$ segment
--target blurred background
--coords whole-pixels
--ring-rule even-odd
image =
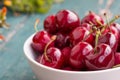
[[[38,18],[40,19],[40,24],[39,22],[38,28],[39,30],[43,29],[43,22],[44,20],[48,15],[55,14],[60,10],[63,9],[67,9],[72,10],[78,14],[81,20],[86,13],[91,10],[98,14],[102,16],[104,14],[102,13],[107,13],[109,17],[110,18],[114,16],[115,15],[119,15],[120,13],[120,9],[119,0],[0,0],[0,80],[37,80],[36,78],[32,72],[27,62],[23,52],[23,45],[25,41],[29,36],[35,32],[34,27],[35,20]],[[117,20],[118,23],[120,23],[120,20]]]

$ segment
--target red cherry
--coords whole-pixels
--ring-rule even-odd
[[[113,23],[112,26],[116,28],[118,30],[119,34],[118,37],[119,35],[118,42],[118,46],[117,51],[120,52],[120,24],[116,23]]]
[[[61,68],[63,69],[61,70],[72,71],[74,70],[72,68],[68,66],[68,67]]]
[[[58,48],[63,49],[65,47],[70,45],[70,43],[69,36],[67,34],[61,33],[57,33],[56,35],[57,37],[55,41],[55,46]]]
[[[119,65],[120,63],[120,52],[116,52],[115,55],[115,65]]]
[[[64,59],[64,57],[59,49],[54,47],[49,48],[46,52],[46,56],[47,54],[48,59],[45,58],[47,57],[43,54],[40,61],[41,64],[54,68],[57,68],[58,69],[62,67]]]
[[[98,44],[104,43],[109,45],[113,51],[114,52],[116,52],[117,47],[118,43],[117,39],[113,33],[109,32],[105,34],[104,34],[99,37]]]
[[[91,25],[87,23],[83,23],[83,25],[82,23],[80,27],[84,27],[90,31],[92,28],[92,26]]]
[[[94,33],[90,33],[85,39],[85,43],[86,42],[90,44],[94,47],[95,45],[95,34]]]
[[[32,46],[33,48],[41,53],[43,53],[45,47],[47,43],[51,40],[50,37],[50,36],[46,31],[42,30],[42,31],[37,32],[34,36],[32,40]],[[51,46],[53,46],[52,44]]]
[[[89,14],[86,15],[81,21],[82,25],[83,23],[87,23],[91,24],[91,23],[95,25],[96,26],[101,26],[101,24],[104,24],[104,20],[98,15],[93,12],[90,11]]]
[[[60,10],[56,15],[56,22],[58,29],[62,32],[69,33],[70,32],[77,27],[80,26],[80,20],[77,14],[69,10]]]
[[[113,33],[116,37],[118,40],[119,36],[119,31],[117,30],[118,29],[113,26],[111,24],[110,27],[106,28],[103,33],[103,34],[109,32]]]
[[[77,43],[81,41],[89,35],[89,31],[84,27],[78,27],[76,28],[71,32],[70,37],[70,42],[73,44],[71,45],[76,45]]]
[[[113,23],[112,25],[113,27],[114,25],[115,29],[116,27],[119,32],[120,34],[120,24],[116,23]]]
[[[65,60],[64,61],[64,66],[69,65],[69,59],[71,51],[71,48],[70,47],[66,47],[61,50],[63,51],[61,51],[64,56]]]
[[[84,42],[80,42],[74,46],[71,51],[70,58],[70,65],[74,68],[82,70],[84,67],[84,55],[85,55],[89,53],[93,50],[92,46],[88,43]]]
[[[57,31],[56,22],[55,15],[50,15],[46,17],[44,21],[44,28],[47,32],[51,34],[55,34]]]
[[[85,55],[85,63],[88,70],[100,70],[107,69],[113,67],[114,63],[114,54],[111,49],[109,45],[103,43],[103,45],[101,42],[101,44],[97,46],[96,51],[96,53],[94,50],[89,53]]]

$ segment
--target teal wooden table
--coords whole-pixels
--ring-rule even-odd
[[[38,18],[40,19],[39,29],[42,29],[43,27],[43,21],[46,16],[51,14],[55,14],[58,10],[63,9],[67,9],[74,10],[80,17],[81,18],[90,10],[97,12],[95,13],[101,14],[107,11],[109,12],[109,16],[113,16],[117,14],[120,14],[120,0],[66,0],[61,4],[54,4],[51,9],[47,14],[30,14],[32,15],[21,14],[20,16],[16,17],[11,14],[13,13],[8,12],[7,17],[7,22],[11,25],[9,29],[8,30],[1,28],[0,29],[0,30],[5,37],[5,42],[0,43],[0,80],[37,80],[34,74],[28,64],[23,52],[23,45],[25,41],[29,36],[35,32],[34,28],[33,28],[35,20]],[[120,20],[117,20],[119,24]],[[119,80],[118,78],[117,80]]]

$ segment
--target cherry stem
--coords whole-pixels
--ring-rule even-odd
[[[97,28],[94,26],[93,25],[92,29],[89,30],[90,33],[86,36],[84,38],[82,41],[84,42],[91,33],[93,33],[94,29],[96,32]]]
[[[110,27],[110,21],[109,21],[106,13],[104,13],[104,15],[106,19],[106,25],[103,25],[105,26],[101,29],[101,33],[105,31],[104,30],[108,27]],[[111,29],[110,30],[111,32]]]
[[[101,26],[103,26],[103,24],[98,20],[95,21]]]
[[[104,15],[106,19],[107,26],[110,26],[110,20],[109,22],[108,17],[106,13],[104,13]]]
[[[120,64],[116,64],[118,65],[113,66],[113,68],[120,67]]]
[[[46,45],[44,50],[44,54],[45,58],[47,61],[51,61],[48,57],[46,51],[47,53],[47,49],[51,43],[55,40],[56,40],[57,36],[55,35],[54,34],[51,38],[51,39]]]
[[[101,35],[101,33],[99,29],[98,31],[96,31],[95,44],[94,52],[96,53],[97,52],[97,48],[99,36]]]
[[[38,25],[40,21],[39,19],[38,19],[36,19],[34,26],[35,31],[38,32],[37,24]]]
[[[120,15],[116,15],[113,19],[109,21],[109,24],[111,24],[116,20],[119,18],[120,18]]]

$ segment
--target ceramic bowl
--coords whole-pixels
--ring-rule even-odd
[[[51,68],[43,65],[35,61],[35,57],[36,57],[34,54],[34,52],[31,47],[31,45],[32,39],[34,34],[32,35],[25,41],[24,46],[24,52],[27,59],[33,71],[39,80],[120,80],[120,67],[110,69],[95,71],[68,71],[56,69]]]

